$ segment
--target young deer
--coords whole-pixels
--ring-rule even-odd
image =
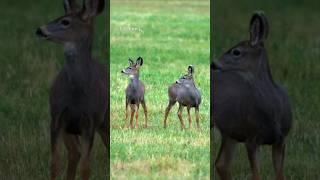
[[[258,154],[259,146],[267,144],[272,146],[272,155],[274,168],[277,180],[284,180],[283,170],[285,151],[285,139],[291,127],[292,121],[291,110],[287,93],[285,89],[273,80],[269,66],[267,52],[264,46],[264,42],[267,38],[269,29],[267,19],[263,12],[255,12],[251,18],[249,31],[250,33],[250,39],[239,43],[223,54],[219,61],[212,64],[213,73],[211,78],[214,86],[213,91],[213,116],[215,123],[221,134],[222,140],[220,149],[216,161],[216,168],[219,175],[222,180],[232,180],[230,170],[233,153],[237,143],[245,143],[252,172],[252,180],[259,180],[259,165]]]
[[[136,128],[140,127],[139,126],[138,124],[139,109],[140,102],[144,110],[145,119],[145,123],[144,127],[147,128],[147,124],[148,118],[147,113],[147,109],[144,97],[145,89],[143,82],[139,80],[139,70],[140,68],[143,64],[143,60],[140,56],[136,61],[134,64],[133,60],[129,59],[129,67],[126,68],[121,71],[123,74],[128,75],[130,79],[128,85],[126,89],[126,106],[125,125],[127,125],[128,111],[128,107],[129,105],[131,109],[130,126],[132,128],[134,128],[133,122],[134,114],[136,118]]]
[[[181,77],[174,83],[168,88],[169,103],[165,111],[164,128],[166,128],[167,124],[167,118],[170,111],[173,105],[178,101],[179,105],[178,113],[178,117],[180,121],[182,130],[186,128],[185,127],[182,117],[182,111],[184,106],[188,107],[187,108],[189,124],[189,128],[191,128],[192,124],[190,113],[190,109],[193,107],[195,108],[196,118],[197,128],[200,129],[199,120],[200,119],[199,112],[199,106],[201,102],[201,95],[199,91],[196,87],[193,78],[194,69],[192,65],[188,65],[188,74],[184,75]]]
[[[68,152],[68,165],[66,179],[75,179],[75,176],[78,162],[80,161],[80,172],[81,178],[85,180],[89,179],[90,173],[90,167],[89,162],[91,149],[93,145],[94,139],[95,131],[99,132],[107,151],[107,158],[109,162],[109,124],[107,111],[108,105],[108,89],[107,85],[108,75],[105,68],[92,57],[91,51],[93,35],[93,23],[94,17],[102,12],[104,8],[104,0],[85,0],[81,10],[74,0],[64,0],[65,15],[37,29],[36,34],[41,38],[62,44],[64,47],[64,51],[66,62],[59,74],[55,79],[50,92],[51,130],[51,150],[52,154],[51,167],[51,180],[57,179],[59,172],[59,148],[62,139]]]

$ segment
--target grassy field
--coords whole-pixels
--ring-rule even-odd
[[[283,1],[263,1],[243,0],[235,2],[230,0],[214,0],[213,5],[213,24],[214,32],[213,37],[214,44],[213,48],[214,58],[218,58],[224,52],[240,40],[247,39],[249,35],[248,32],[249,21],[253,11],[259,9],[264,10],[269,19],[270,29],[269,37],[266,44],[269,54],[270,63],[274,77],[278,81],[283,83],[288,89],[293,109],[294,119],[294,126],[290,134],[287,139],[287,144],[285,166],[285,174],[288,179],[301,180],[320,179],[319,167],[320,163],[320,137],[319,133],[320,123],[319,119],[320,103],[320,83],[319,79],[320,75],[320,26],[318,18],[320,15],[319,9],[320,5],[319,1],[302,1],[298,0],[292,1],[287,0]],[[239,146],[236,152],[233,168],[233,174],[235,179],[248,179],[250,176],[250,170],[244,146]],[[263,147],[261,153],[261,169],[262,179],[273,179],[274,175],[271,160],[271,153],[269,147]],[[214,138],[215,156],[220,145],[220,136],[217,130]]]
[[[111,179],[209,179],[209,141],[209,52],[209,21],[209,0],[203,0],[198,2],[181,0],[177,1],[139,1],[112,1],[111,2],[111,62],[110,66],[111,82],[111,123],[112,127],[111,134]],[[167,129],[163,128],[164,111],[168,102],[167,90],[169,85],[186,72],[188,64],[193,64],[195,68],[195,80],[197,85],[202,93],[203,101],[200,109],[201,133],[195,129],[181,131],[177,114],[177,106],[173,108],[168,118],[169,124]],[[149,112],[149,128],[129,129],[123,129],[125,113],[125,89],[129,79],[119,72],[128,65],[128,58],[136,59],[139,55],[145,59],[140,72],[140,79],[146,84],[146,101]],[[143,112],[140,108],[140,126],[143,121]],[[186,124],[187,118],[186,111],[183,115]],[[193,122],[195,127],[194,111],[192,111]]]
[[[53,79],[56,75],[64,61],[62,46],[40,40],[35,35],[35,31],[37,27],[50,21],[64,13],[62,1],[56,1],[44,0],[36,3],[30,0],[16,2],[5,0],[0,2],[1,9],[0,34],[0,63],[0,127],[0,179],[13,180],[37,180],[48,179],[49,175],[50,146],[49,133],[48,90]],[[92,167],[92,179],[103,179],[106,174],[106,156],[105,149],[99,137],[98,137],[93,148]],[[99,17],[96,22],[96,27],[97,35],[95,41],[94,54],[102,60],[106,58],[106,24],[103,17]],[[63,159],[63,169],[66,169],[65,156]]]

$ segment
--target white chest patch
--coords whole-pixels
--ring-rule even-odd
[[[74,43],[70,43],[68,42],[64,44],[64,51],[67,52],[74,52],[76,50],[75,45]]]

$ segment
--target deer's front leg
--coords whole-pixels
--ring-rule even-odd
[[[64,134],[63,139],[64,137],[64,142],[66,146],[68,153],[68,161],[67,176],[66,180],[73,180],[75,179],[77,166],[80,158],[80,143],[77,135]]]
[[[253,143],[247,143],[246,145],[248,157],[249,159],[252,172],[252,180],[260,180],[259,173],[259,163],[258,154],[259,152],[258,145]]]
[[[126,98],[125,109],[125,122],[124,126],[125,128],[128,124],[128,112],[129,114],[128,109],[128,101]]]
[[[280,143],[278,144],[274,144],[272,147],[272,152],[273,164],[276,176],[276,180],[282,180],[286,179],[284,177],[283,170],[285,154],[285,145],[284,143]]]
[[[88,180],[90,176],[90,158],[91,150],[93,145],[94,137],[94,132],[93,130],[89,130],[89,132],[84,133],[81,137],[81,152],[80,167],[80,171],[81,179],[84,180]]]
[[[61,128],[54,126],[55,122],[52,122],[51,125],[51,180],[56,180],[59,174],[59,170],[60,156],[59,147],[61,143],[61,139],[62,133]]]
[[[136,107],[135,104],[130,104],[131,111],[130,122],[130,128],[134,129],[132,128],[134,128],[133,123],[133,121],[135,113],[136,109],[135,111]]]
[[[221,180],[232,180],[232,178],[230,170],[231,162],[232,164],[233,155],[235,148],[236,142],[230,138],[222,137],[220,149],[218,154],[217,159],[215,163],[218,174],[219,175]]]

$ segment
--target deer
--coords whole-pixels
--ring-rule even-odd
[[[268,36],[269,28],[269,24],[266,16],[263,11],[255,11],[252,16],[249,27],[249,32],[250,36],[249,40],[241,41],[225,52],[218,60],[214,60],[211,64],[211,69],[213,73],[211,77],[213,85],[213,113],[214,124],[218,129],[221,135],[221,144],[215,164],[216,170],[221,180],[228,180],[232,179],[230,168],[232,163],[234,151],[238,142],[245,145],[252,173],[252,180],[260,180],[259,171],[260,171],[258,155],[260,146],[269,144],[272,148],[272,158],[275,174],[277,180],[283,180],[284,176],[285,140],[292,126],[292,114],[287,90],[281,85],[275,82],[272,76],[268,58],[268,54],[264,44]]]
[[[131,59],[129,57],[129,66],[120,72],[129,77],[129,83],[125,91],[126,96],[125,107],[125,127],[128,123],[128,118],[129,110],[128,112],[128,107],[129,105],[131,110],[130,123],[130,128],[133,129],[134,127],[138,128],[139,128],[138,118],[139,116],[139,109],[140,103],[142,106],[144,111],[145,121],[144,128],[148,127],[147,121],[148,123],[148,115],[147,108],[144,95],[145,93],[145,88],[144,84],[139,78],[139,71],[141,67],[143,64],[143,59],[142,57],[138,57],[135,62]],[[135,115],[136,121],[135,126],[134,126],[133,121]]]
[[[179,104],[179,106],[177,114],[180,121],[182,131],[185,127],[184,122],[182,116],[182,112],[184,107],[187,107],[188,118],[189,122],[189,128],[191,129],[192,125],[192,121],[190,113],[190,108],[195,108],[196,120],[197,129],[200,129],[200,123],[199,125],[200,118],[199,111],[199,107],[201,103],[201,94],[199,90],[198,90],[196,86],[193,78],[194,68],[191,64],[188,67],[188,74],[186,74],[182,76],[174,83],[169,86],[168,91],[169,102],[167,107],[166,108],[165,113],[164,124],[164,128],[168,127],[167,126],[167,119],[170,111],[177,101]]]
[[[109,138],[108,89],[108,75],[106,70],[98,60],[92,57],[92,46],[94,27],[94,18],[104,10],[104,0],[84,0],[82,8],[80,8],[75,0],[64,0],[65,15],[62,16],[40,27],[36,31],[36,35],[43,39],[62,44],[64,48],[65,62],[61,70],[56,77],[51,87],[49,100],[51,119],[50,128],[51,150],[51,179],[54,180],[58,178],[60,170],[60,152],[59,148],[63,141],[67,150],[68,160],[66,179],[71,180],[75,179],[78,164],[80,163],[80,175],[83,180],[89,179],[90,175],[90,156],[94,140],[95,132],[99,133],[107,150],[107,158],[109,162],[110,139]]]

